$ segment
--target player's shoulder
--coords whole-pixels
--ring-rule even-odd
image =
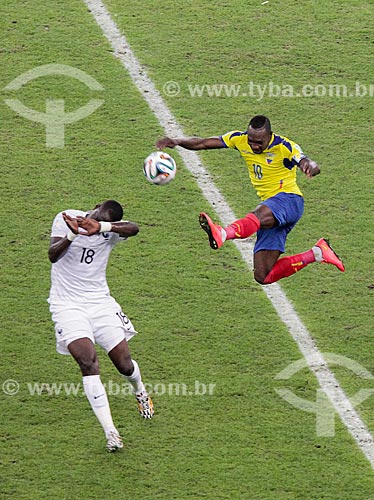
[[[293,141],[287,137],[285,136],[273,133],[273,136],[270,144],[267,149],[270,149],[278,146],[278,147],[287,149],[291,154],[295,147],[295,145],[298,149],[300,147]]]
[[[74,218],[78,216],[84,216],[85,214],[86,213],[80,210],[68,209],[58,213],[54,218],[52,226],[52,232],[51,236],[54,237],[63,237],[67,232],[68,228],[63,218],[63,214],[64,212],[68,214],[70,216]]]
[[[65,213],[73,217],[82,216],[84,216],[88,213],[81,210],[71,209],[67,209],[62,211],[57,214],[58,215],[62,216],[63,213]]]
[[[231,130],[231,131],[224,133],[223,136],[228,138],[231,140],[235,138],[240,138],[238,137],[246,136],[247,134],[247,132],[238,130]]]
[[[238,144],[244,138],[246,141],[247,133],[239,130],[233,130],[221,135],[220,137],[221,139],[226,145],[231,146],[234,144]]]
[[[66,209],[56,214],[54,218],[54,221],[62,221],[63,219],[63,213],[65,213],[74,218],[78,216],[85,216],[86,214],[86,212],[80,210],[70,209]]]

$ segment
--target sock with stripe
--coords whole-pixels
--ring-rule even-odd
[[[245,217],[234,222],[225,228],[224,229],[226,236],[227,240],[239,238],[242,239],[246,238],[255,233],[260,229],[260,220],[252,213],[248,213]]]
[[[264,280],[264,284],[269,284],[277,281],[283,278],[290,276],[305,267],[309,264],[315,262],[316,260],[314,249],[312,249],[305,252],[291,256],[284,257],[280,259],[275,263],[273,267]]]

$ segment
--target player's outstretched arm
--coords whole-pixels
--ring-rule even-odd
[[[84,236],[90,236],[102,232],[113,232],[117,233],[122,236],[127,237],[135,236],[139,232],[139,228],[137,224],[132,222],[124,221],[116,222],[98,221],[95,219],[87,217],[77,217],[77,221],[79,228],[83,228],[84,232],[79,232]]]
[[[302,172],[304,172],[307,177],[311,178],[319,174],[320,172],[320,168],[315,161],[314,161],[309,158],[304,158],[300,161],[299,165],[299,169],[300,168]]]
[[[136,223],[127,221],[122,221],[124,222],[117,222],[111,223],[112,225],[111,231],[117,233],[122,236],[125,237],[129,237],[137,235],[139,231],[139,227]]]
[[[175,146],[179,146],[191,150],[216,149],[225,147],[225,145],[221,139],[222,138],[218,137],[201,138],[197,137],[174,139],[167,137],[165,137],[156,142],[156,147],[161,150],[165,148],[174,148]]]

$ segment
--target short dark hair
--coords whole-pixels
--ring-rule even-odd
[[[248,126],[254,129],[264,129],[268,132],[270,133],[271,131],[271,124],[269,118],[263,115],[256,115],[251,119]]]
[[[123,216],[123,209],[121,205],[121,204],[114,200],[106,200],[102,205],[101,209],[107,213],[109,218],[111,222],[116,222],[121,220]]]

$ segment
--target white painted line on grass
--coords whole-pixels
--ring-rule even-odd
[[[306,360],[310,369],[315,375],[321,387],[327,395],[336,411],[362,451],[374,469],[374,439],[345,394],[317,347],[310,334],[298,316],[289,300],[278,284],[263,286],[264,291],[283,322],[284,322]],[[183,138],[184,134],[176,119],[167,106],[159,92],[132,51],[125,37],[119,30],[103,3],[98,0],[83,0],[86,4],[114,50],[114,54],[121,62],[130,75],[134,83],[149,106],[163,128],[167,136]],[[224,225],[228,225],[237,218],[207,172],[196,152],[177,148],[186,166],[194,177],[204,195]],[[236,245],[243,258],[251,271],[253,264],[253,243],[249,240],[244,241],[234,240]]]

